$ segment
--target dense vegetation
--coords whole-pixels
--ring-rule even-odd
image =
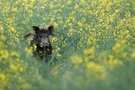
[[[0,89],[3,90],[135,90],[135,50],[135,0],[1,0],[0,3]],[[42,60],[37,59],[32,56],[32,47],[28,47],[30,39],[26,40],[22,37],[32,31],[31,26],[36,25],[43,28],[47,27],[50,25],[54,25],[55,29],[55,36],[50,38],[52,42],[53,50],[52,58],[48,64],[43,63]]]

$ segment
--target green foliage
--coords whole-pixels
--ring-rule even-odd
[[[0,80],[0,89],[3,90],[77,90],[135,90],[135,78],[134,80],[135,72],[135,8],[135,0],[66,0],[4,0],[0,2],[1,9],[0,16]],[[43,61],[37,58],[33,57],[32,52],[32,48],[28,47],[30,39],[26,40],[22,37],[32,31],[30,26],[36,25],[40,27],[46,27],[50,25],[54,25],[55,29],[55,36],[50,38],[52,42],[53,50],[52,58],[48,64],[43,63]]]

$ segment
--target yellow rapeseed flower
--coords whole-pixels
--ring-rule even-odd
[[[55,6],[51,3],[50,2],[49,6],[51,9]]]
[[[20,67],[19,68],[19,72],[23,72],[24,71],[24,67],[22,66]]]
[[[84,52],[85,55],[90,55],[94,53],[95,53],[95,49],[92,47],[88,49],[85,49]]]
[[[121,10],[117,9],[116,8],[115,13],[119,13],[120,11]]]
[[[2,25],[0,25],[0,32],[3,32],[4,29]]]
[[[33,15],[33,11],[31,10],[27,11],[29,12],[29,16],[32,17]]]
[[[0,56],[1,60],[8,59],[10,55],[8,51],[6,50],[0,50]]]
[[[16,31],[14,27],[12,27],[9,29],[13,32],[17,32]]]
[[[18,68],[15,64],[11,63],[10,63],[9,67],[10,65],[10,70],[14,72],[18,71]]]
[[[30,0],[31,2],[35,2],[35,0]]]
[[[18,52],[14,51],[12,51],[11,54],[11,56],[18,57],[20,56]]]
[[[134,60],[135,58],[135,50],[134,52],[132,52],[131,56]]]
[[[119,52],[120,47],[121,49],[121,44],[120,43],[116,43],[113,47],[113,51],[117,52],[118,51]]]
[[[1,41],[0,43],[0,49],[5,46],[3,44]]]
[[[17,11],[17,8],[13,8],[12,11],[14,13],[18,12]]]
[[[6,76],[2,73],[0,73],[0,81],[4,81],[6,78]]]
[[[79,5],[77,3],[74,8],[74,9],[78,9],[79,7]]]
[[[25,48],[25,50],[28,54],[32,54],[32,47],[28,47],[30,48]]]
[[[90,62],[86,64],[86,73],[87,75],[93,77],[91,78],[99,79],[103,79],[105,76],[105,68],[102,66],[92,62]]]
[[[8,24],[11,24],[15,21],[11,18],[7,18],[6,21]],[[11,27],[9,26],[8,26],[9,28]]]
[[[68,0],[67,4],[71,4],[73,2],[70,0]]]
[[[123,65],[123,62],[121,60],[115,59],[110,59],[109,61],[109,65],[111,69],[114,69],[118,67]]]
[[[22,2],[27,2],[29,0],[22,0]]]
[[[79,21],[78,24],[81,28],[83,25],[84,24]]]
[[[67,36],[70,37],[73,35],[73,29],[72,28],[68,30]]]
[[[0,40],[5,41],[3,40],[7,40],[6,39],[5,35],[1,34],[0,36]]]
[[[71,57],[71,61],[74,65],[78,65],[82,63],[83,62],[82,57],[78,56],[79,55],[75,55]]]
[[[56,29],[58,26],[58,25],[55,21],[53,24]]]

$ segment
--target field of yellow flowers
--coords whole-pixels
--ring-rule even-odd
[[[0,3],[0,90],[135,90],[135,0],[1,0]],[[50,25],[54,25],[55,29],[55,36],[50,38],[52,42],[53,50],[52,59],[51,57],[50,63],[46,64],[36,58],[32,54],[32,48],[28,47],[30,39],[26,40],[22,37],[32,31],[30,27],[35,25],[44,28]]]

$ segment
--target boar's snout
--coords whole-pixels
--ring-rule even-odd
[[[50,39],[46,38],[41,40],[41,45],[40,43],[41,47],[45,47],[43,46],[48,47],[50,46],[50,44],[49,40]]]

